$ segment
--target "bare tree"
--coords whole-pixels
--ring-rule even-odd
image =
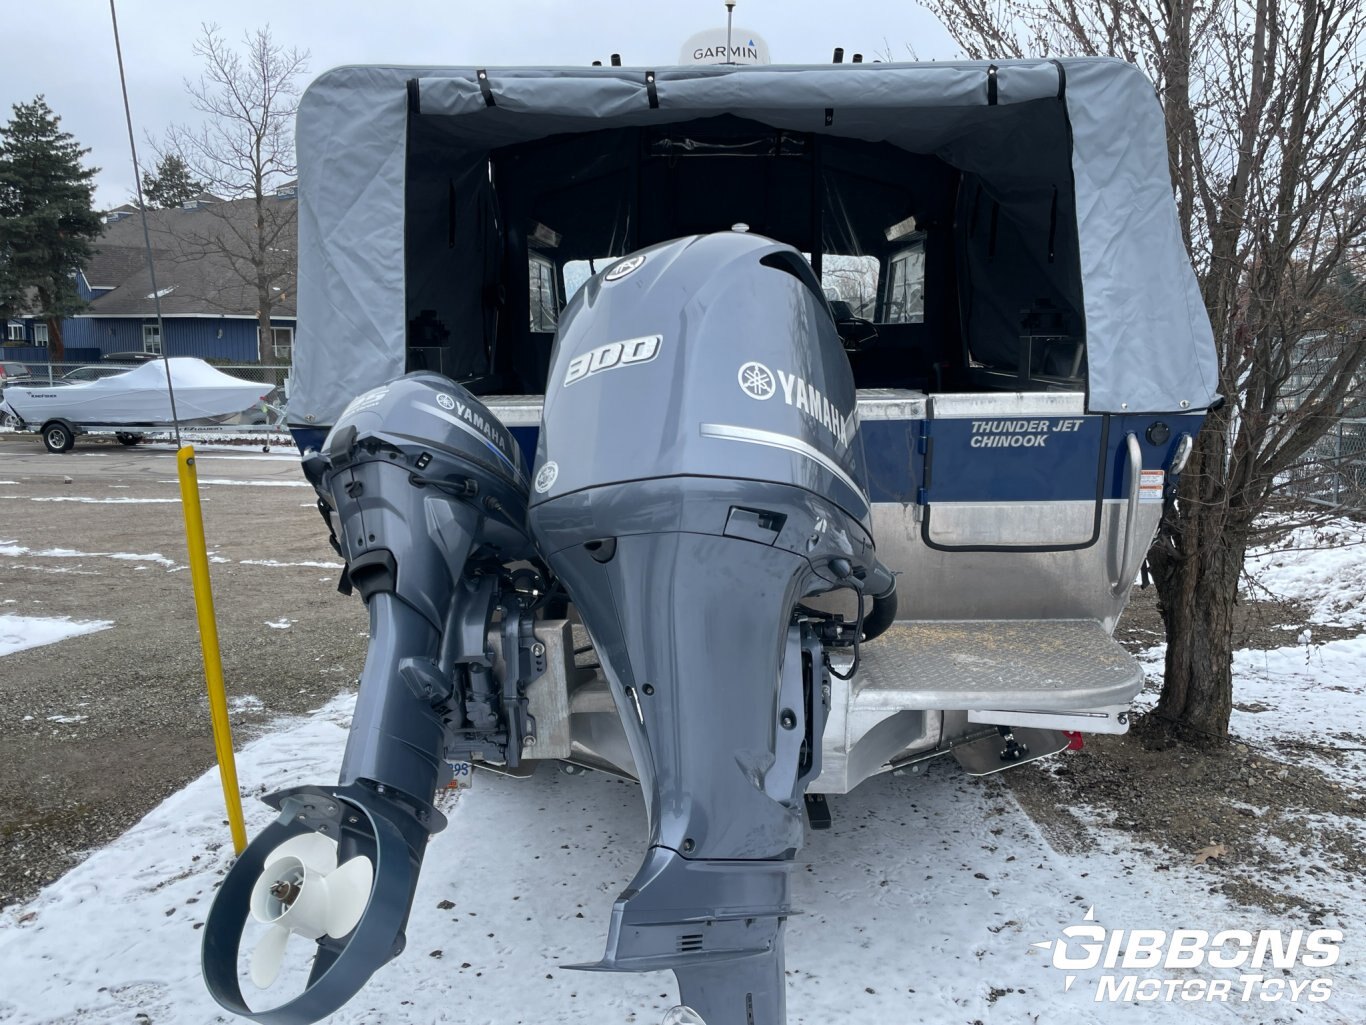
[[[1366,8],[1357,0],[1038,0],[926,0],[967,56],[981,59],[1035,55],[1106,55],[1136,63],[1152,78],[1164,107],[1172,184],[1184,234],[1215,335],[1224,404],[1210,413],[1148,557],[1169,641],[1158,717],[1196,735],[1226,737],[1232,701],[1233,612],[1246,550],[1258,537],[1258,520],[1279,485],[1339,418],[1366,356],[1366,333],[1360,313],[1360,255],[1366,224],[1366,59]]]
[[[271,325],[271,309],[280,290],[293,290],[297,264],[295,205],[275,202],[275,191],[296,176],[293,128],[300,92],[297,79],[306,72],[310,53],[276,44],[268,26],[244,35],[242,51],[231,50],[216,25],[206,24],[193,52],[203,60],[204,71],[197,82],[185,82],[194,107],[206,117],[198,127],[171,126],[160,152],[177,157],[209,192],[227,202],[205,206],[206,218],[195,227],[178,229],[179,258],[190,259],[216,256],[224,259],[241,282],[255,292],[262,362],[275,362]]]

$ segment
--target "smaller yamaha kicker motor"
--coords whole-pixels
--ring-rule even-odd
[[[293,787],[264,798],[281,815],[254,839],[228,873],[208,915],[203,946],[203,969],[210,992],[228,1011],[274,1025],[314,1022],[340,1008],[381,966],[404,949],[404,932],[428,838],[446,825],[432,800],[449,778],[448,761],[477,760],[516,768],[535,731],[524,690],[544,669],[544,655],[532,636],[533,607],[545,596],[542,578],[536,569],[508,567],[534,555],[525,527],[528,484],[524,461],[511,436],[483,405],[455,383],[434,373],[414,373],[356,398],[305,467],[345,565],[341,589],[359,591],[369,610],[370,641],[338,785]],[[250,955],[250,980],[263,991],[276,983],[291,935],[316,945],[305,987],[297,996],[263,1010],[249,1007],[239,987],[239,951],[250,918],[266,929]]]

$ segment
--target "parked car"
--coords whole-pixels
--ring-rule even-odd
[[[102,362],[112,363],[139,364],[151,361],[160,358],[159,354],[142,351],[127,351],[104,354],[101,358]]]
[[[13,362],[0,362],[0,389],[7,383],[17,383],[30,380],[32,376],[30,369],[22,364]]]

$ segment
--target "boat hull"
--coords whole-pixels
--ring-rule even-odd
[[[151,361],[123,374],[86,383],[55,386],[12,386],[5,389],[4,402],[13,414],[26,424],[38,425],[57,419],[80,425],[151,426],[226,416],[243,411],[260,401],[269,386],[224,374],[201,360],[186,357],[169,359],[175,403],[175,417],[167,385],[166,360]]]

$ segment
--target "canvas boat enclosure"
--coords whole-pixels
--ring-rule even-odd
[[[670,1021],[778,1025],[785,1021],[783,944],[791,865],[805,828],[829,824],[826,796],[947,754],[980,775],[1060,751],[1084,732],[1123,732],[1144,673],[1111,635],[1217,385],[1213,345],[1173,207],[1161,113],[1149,82],[1123,62],[1084,59],[821,67],[555,68],[339,68],[305,93],[299,111],[299,322],[289,419],[351,586],[370,607],[371,641],[340,784],[272,794],[281,816],[229,872],[205,927],[205,975],[222,1005],[263,1022],[310,1022],[336,1008],[398,951],[427,836],[444,826],[433,789],[473,763],[516,775],[543,759],[640,781],[649,823],[641,868],[614,906],[599,971],[674,970],[685,1004]],[[252,1009],[237,979],[248,915],[270,928],[252,953],[252,981],[272,985],[293,932],[316,941],[304,994],[271,1010]]]
[[[329,426],[350,396],[422,362],[498,394],[540,394],[557,311],[594,265],[658,241],[740,223],[806,252],[828,285],[845,280],[844,298],[880,330],[855,371],[859,387],[919,388],[929,394],[999,389],[1080,391],[1086,413],[1179,412],[1207,407],[1217,387],[1212,341],[1172,205],[1162,117],[1150,83],[1132,66],[1107,59],[781,67],[459,69],[347,67],[324,74],[305,92],[299,116],[300,318],[294,424]]]

